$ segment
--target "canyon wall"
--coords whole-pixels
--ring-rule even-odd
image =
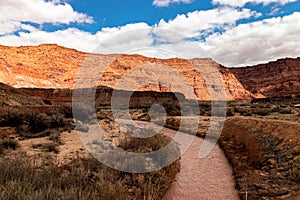
[[[280,96],[300,93],[300,57],[294,59],[290,58],[282,59],[264,64],[249,67],[233,68],[229,69],[242,84],[244,88],[254,94],[261,94],[265,96]]]
[[[299,92],[299,59],[290,59],[282,60],[277,64],[269,64],[252,67],[238,68],[227,68],[222,66],[211,59],[195,59],[189,60],[176,58],[166,59],[149,58],[139,55],[114,55],[88,54],[72,49],[66,48],[56,45],[45,44],[37,46],[15,47],[0,46],[0,82],[19,88],[40,88],[69,89],[85,87],[104,86],[122,90],[148,91],[169,92],[177,92],[184,93],[188,99],[196,97],[199,100],[213,100],[215,97],[211,94],[216,93],[225,100],[250,99],[261,97],[293,93]],[[127,79],[123,83],[122,79]]]

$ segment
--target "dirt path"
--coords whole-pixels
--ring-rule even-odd
[[[225,156],[222,150],[216,145],[208,156],[200,160],[198,154],[204,139],[192,136],[190,137],[194,137],[194,141],[188,150],[182,155],[180,163],[181,163],[181,169],[176,178],[176,182],[172,186],[170,190],[165,194],[163,200],[234,200],[238,200],[239,198],[238,194],[235,188],[235,182],[234,177],[232,174],[232,169]],[[157,126],[156,129],[162,129],[162,133],[172,137],[177,133],[175,131]],[[138,122],[138,126],[145,126],[146,122]]]

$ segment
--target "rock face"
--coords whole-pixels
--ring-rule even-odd
[[[43,100],[38,97],[33,96],[26,93],[24,93],[20,90],[9,86],[2,83],[0,83],[0,108],[7,106],[14,106],[33,105],[43,105]]]
[[[280,96],[300,93],[300,57],[294,59],[290,58],[282,59],[272,62],[266,64],[262,64],[255,66],[250,67],[234,68],[230,68],[230,71],[233,73],[246,89],[254,94],[261,94],[265,96]]]
[[[148,91],[156,91],[163,92],[170,91],[183,93],[189,98],[195,97],[200,100],[223,99],[248,99],[260,97],[276,95],[285,90],[285,93],[291,93],[299,91],[299,61],[294,63],[289,59],[278,67],[269,67],[269,65],[262,65],[257,67],[237,68],[226,68],[222,66],[210,59],[198,59],[188,60],[176,58],[168,59],[164,59],[150,58],[138,55],[111,55],[89,54],[56,45],[48,45],[44,44],[39,46],[13,47],[0,46],[0,81],[13,87],[40,88],[54,88],[58,89],[67,88],[71,89],[80,87],[107,86],[118,89],[127,90]],[[82,85],[78,87],[78,80]],[[219,94],[217,98],[212,94]],[[293,78],[288,78],[291,73]],[[126,79],[125,83],[120,79]],[[260,83],[264,83],[262,89]],[[268,71],[272,68],[271,73]]]

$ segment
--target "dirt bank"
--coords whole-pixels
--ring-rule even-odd
[[[250,117],[236,117],[227,119],[219,142],[225,153],[233,168],[237,185],[237,188],[240,192],[241,199],[300,199],[300,139],[299,135],[300,131],[300,124],[293,122],[279,120],[261,119]]]
[[[295,121],[277,120],[264,118],[248,117],[227,117],[225,125],[219,140],[219,145],[223,150],[233,169],[236,183],[236,188],[241,199],[287,199],[289,200],[300,199],[300,124]],[[209,119],[205,117],[200,117],[200,124],[197,135],[204,136],[208,127]],[[178,117],[168,117],[166,126],[174,129],[178,128],[180,121]],[[189,132],[188,128],[186,131]]]

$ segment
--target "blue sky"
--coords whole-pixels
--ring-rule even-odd
[[[36,45],[44,43],[54,43],[83,51],[93,52],[98,46],[97,53],[139,53],[148,56],[163,57],[182,57],[186,58],[201,57],[210,57],[227,66],[238,66],[251,65],[284,57],[300,57],[300,1],[296,0],[157,0],[112,0],[108,1],[92,0],[1,0],[0,13],[0,44],[13,46],[30,45]],[[159,48],[161,52],[154,50]],[[138,50],[148,48],[148,50]],[[166,53],[168,51],[175,53]]]
[[[81,29],[88,31],[95,32],[104,27],[111,27],[122,26],[131,23],[145,22],[149,25],[153,25],[157,23],[162,19],[166,20],[174,19],[179,14],[184,14],[198,10],[206,10],[215,8],[219,5],[213,5],[210,0],[195,0],[190,3],[175,3],[168,6],[162,7],[153,6],[153,0],[112,0],[108,1],[90,0],[73,0],[68,2],[73,6],[75,10],[85,13],[87,13],[94,18],[95,22],[89,26],[80,26]],[[296,1],[282,6],[282,5],[274,3],[268,5],[247,3],[244,7],[261,12],[263,16],[260,18],[267,18],[271,16],[283,16],[296,11],[300,11],[300,1]],[[281,9],[272,15],[272,10],[276,8]],[[246,22],[253,21],[253,19],[248,19],[243,21]]]

